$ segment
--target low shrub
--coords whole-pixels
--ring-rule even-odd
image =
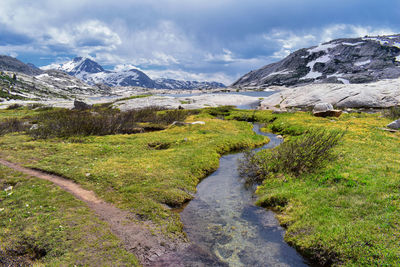
[[[224,117],[229,116],[231,112],[232,112],[235,107],[236,106],[219,106],[221,107],[210,108],[206,110],[206,112],[213,116],[218,117]]]
[[[8,133],[24,131],[28,129],[29,125],[25,122],[19,119],[15,118],[9,118],[0,122],[0,136]]]
[[[123,112],[111,109],[72,110],[65,109],[52,111],[44,113],[35,118],[34,121],[37,122],[37,127],[29,131],[29,134],[36,139],[43,139],[51,137],[63,137],[97,135],[122,134],[129,134],[147,131],[161,130],[165,129],[165,125],[171,124],[172,122],[185,119],[189,115],[194,113],[188,110],[164,110],[159,107],[149,107],[145,108]]]
[[[329,161],[334,159],[335,155],[332,149],[337,145],[345,132],[321,130],[317,130],[310,130],[298,137],[292,139],[271,150],[264,150],[257,152],[246,152],[244,158],[240,161],[239,168],[239,172],[241,176],[246,178],[249,183],[259,183],[271,175],[282,174],[286,174],[297,177],[305,173],[311,173],[325,165]]]
[[[400,106],[396,106],[392,107],[388,109],[383,112],[383,115],[388,118],[391,119],[395,120],[400,118]]]
[[[18,109],[24,106],[20,104],[12,104],[10,105],[5,109],[9,110]]]

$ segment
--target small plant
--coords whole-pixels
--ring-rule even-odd
[[[163,150],[168,149],[171,145],[171,143],[167,142],[150,142],[152,143],[148,143],[148,147],[152,149],[159,150]]]
[[[0,136],[8,133],[17,132],[23,131],[28,129],[29,126],[24,122],[18,119],[14,118],[10,118],[8,119],[3,120],[5,121],[0,122]]]
[[[23,107],[23,105],[19,104],[14,104],[10,105],[5,109],[9,110],[18,109]]]
[[[239,172],[241,176],[246,178],[249,183],[259,183],[268,177],[278,174],[286,174],[297,177],[305,173],[311,173],[325,165],[328,161],[333,160],[335,156],[332,149],[339,143],[344,133],[337,131],[315,130],[309,130],[304,134],[296,138],[284,143],[278,147],[272,150],[263,150],[257,153],[253,152],[247,152],[239,165]]]
[[[384,111],[383,114],[384,116],[390,119],[394,119],[392,120],[399,119],[400,117],[400,106],[395,106],[393,107],[392,107]]]

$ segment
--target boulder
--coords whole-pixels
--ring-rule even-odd
[[[319,103],[314,106],[313,111],[313,115],[319,117],[339,117],[342,113],[342,111],[340,110],[334,110],[332,104],[322,102],[324,103]]]
[[[387,127],[391,129],[398,130],[400,129],[400,119],[396,120],[387,125]]]
[[[74,108],[72,109],[79,110],[86,110],[91,108],[91,105],[89,105],[82,101],[76,100],[74,102]]]
[[[324,112],[333,110],[333,108],[332,104],[323,102],[324,103],[318,103],[314,106],[313,111],[313,113],[320,112]]]

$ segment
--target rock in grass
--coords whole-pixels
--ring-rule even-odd
[[[396,120],[387,125],[387,127],[393,129],[397,130],[400,129],[400,119]]]
[[[313,115],[319,117],[339,117],[342,113],[342,111],[340,110],[334,110],[332,104],[328,103],[319,103],[315,105],[313,109]]]
[[[82,101],[76,100],[74,102],[74,109],[77,110],[86,110],[91,108],[91,105],[89,105]]]

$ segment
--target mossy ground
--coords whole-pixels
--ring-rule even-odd
[[[6,167],[0,166],[0,265],[9,266],[24,266],[34,264],[38,266],[44,265],[51,266],[83,265],[100,266],[108,265],[117,266],[135,266],[139,264],[133,255],[126,252],[121,243],[110,231],[108,226],[97,218],[82,202],[48,182],[30,178]]]
[[[267,122],[266,129],[282,133],[287,137],[300,134],[311,127],[344,130],[346,133],[341,144],[336,147],[335,152],[340,158],[314,174],[305,174],[298,178],[282,176],[267,180],[258,188],[259,204],[279,211],[278,217],[281,223],[287,227],[285,240],[319,263],[355,266],[400,266],[400,132],[394,133],[381,130],[391,121],[378,114],[345,114],[338,118],[317,118],[308,113],[300,112],[292,114],[273,114],[267,111],[255,112],[239,111],[230,115],[240,119],[252,118],[256,120]]]

